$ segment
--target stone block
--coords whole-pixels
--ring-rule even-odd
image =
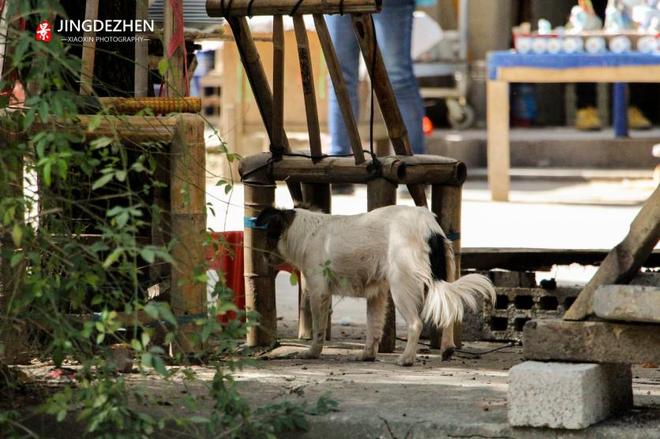
[[[598,288],[594,296],[594,300],[593,307],[595,315],[603,319],[636,322],[660,323],[660,288],[656,286],[609,285],[605,285]]]
[[[544,427],[560,429],[582,429],[602,420],[614,413],[626,410],[632,406],[632,379],[630,366],[617,364],[573,363],[551,363],[528,361],[511,368],[509,374],[508,419],[511,426]]]

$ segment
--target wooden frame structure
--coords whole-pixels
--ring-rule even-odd
[[[267,255],[265,231],[252,227],[251,220],[263,209],[273,205],[276,181],[286,181],[294,201],[305,201],[329,213],[331,206],[330,183],[361,183],[367,185],[369,210],[396,203],[397,184],[406,184],[417,206],[428,206],[423,185],[432,185],[431,210],[435,213],[441,226],[452,240],[457,257],[455,271],[447,270],[450,281],[460,274],[460,223],[461,189],[466,177],[465,165],[459,161],[437,156],[412,156],[411,146],[382,57],[378,48],[371,14],[379,11],[380,0],[278,0],[255,2],[248,0],[207,0],[207,11],[210,16],[224,17],[230,26],[247,76],[271,144],[270,152],[248,157],[240,163],[240,172],[245,188],[245,209],[246,225],[244,234],[246,293],[246,307],[261,314],[260,324],[248,331],[249,346],[270,346],[276,339],[275,273]],[[368,70],[375,96],[382,111],[390,140],[397,156],[366,159],[346,86],[323,14],[351,14],[354,31]],[[315,27],[350,140],[353,158],[326,157],[322,153],[312,70],[309,53],[309,43],[303,18],[304,13],[313,15]],[[309,153],[292,155],[283,125],[284,99],[284,44],[282,19],[284,14],[292,15],[302,80],[310,148]],[[245,17],[254,15],[273,15],[273,87],[272,92]],[[393,352],[395,341],[394,308],[390,298],[390,310],[380,348],[381,352]],[[308,301],[303,293],[300,303],[299,336],[305,338],[311,333]],[[443,352],[450,354],[454,346],[454,328],[444,332],[442,339]],[[432,345],[439,347],[439,334],[433,334]]]

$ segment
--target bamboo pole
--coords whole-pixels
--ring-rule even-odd
[[[314,14],[315,27],[324,56],[333,86],[351,144],[356,164],[360,164],[364,162],[365,158],[355,116],[352,109],[349,92],[344,80],[343,76],[323,14]]]
[[[275,180],[280,181],[314,183],[364,183],[378,176],[382,177],[394,183],[413,184],[437,184],[460,185],[465,181],[465,164],[456,161],[439,157],[434,162],[430,160],[421,163],[417,160],[431,156],[411,156],[383,157],[379,158],[382,168],[376,173],[371,164],[366,162],[356,166],[351,157],[327,157],[313,164],[307,157],[286,157],[282,160],[273,163],[271,154],[266,153],[245,157],[240,164],[239,171],[244,181],[261,182],[266,183]]]
[[[313,14],[333,14],[374,13],[380,11],[381,0],[305,0],[301,2],[297,0],[207,0],[206,9],[209,16],[214,17],[236,17],[270,15],[293,15],[294,7],[296,15]]]
[[[283,153],[285,149],[283,145],[284,129],[284,64],[285,46],[284,39],[283,18],[280,14],[273,17],[273,119],[272,123],[273,129],[273,134],[271,150],[275,156],[279,156]]]
[[[86,141],[101,137],[113,137],[134,142],[143,142],[150,141],[168,143],[173,141],[177,123],[177,118],[172,116],[165,117],[141,116],[104,116],[98,123],[97,116],[85,115],[78,115],[76,122],[60,122],[56,120],[51,120],[47,124],[35,123],[33,129],[37,131],[54,127],[61,131],[69,131],[76,134],[82,134]],[[97,125],[93,130],[89,130],[92,124]]]
[[[259,325],[248,328],[247,339],[248,346],[270,346],[277,338],[276,298],[275,283],[275,278],[267,251],[266,231],[246,226],[244,230],[244,265],[245,287],[246,311],[257,311],[260,316]],[[245,218],[254,218],[265,208],[273,206],[275,199],[275,185],[262,185],[244,184],[244,191]]]
[[[626,283],[630,281],[651,253],[660,238],[660,184],[646,202],[631,224],[630,229],[624,240],[611,250],[603,261],[598,270],[580,293],[575,301],[563,317],[566,320],[583,320],[593,313],[593,302],[596,291],[601,285]]]
[[[460,233],[461,229],[461,212],[462,190],[461,186],[452,186],[436,184],[432,186],[432,210],[435,214],[439,224],[452,244],[454,253],[455,265],[451,268],[448,257],[446,271],[447,281],[452,282],[460,277],[461,255]],[[442,336],[438,347],[438,331],[432,331],[431,336],[431,341],[432,347],[441,349],[441,353],[443,360],[448,360],[452,355],[455,348],[461,346],[461,322],[456,322],[454,325],[442,331]]]
[[[80,86],[80,95],[91,95],[93,91],[93,83],[95,59],[95,55],[96,43],[95,38],[96,32],[92,30],[88,31],[85,31],[83,35],[84,40],[81,59]],[[98,17],[99,0],[86,0],[85,16],[85,20],[93,21],[97,19]]]
[[[306,29],[302,15],[295,15],[293,18],[294,28],[298,49],[298,56],[299,60],[307,123],[311,155],[313,162],[321,158],[322,152],[318,114],[315,91],[312,65],[310,57],[309,43]]]
[[[176,98],[164,97],[141,97],[137,98],[115,97],[100,97],[99,102],[105,107],[115,114],[135,114],[146,109],[150,109],[155,113],[199,113],[201,110],[201,99],[197,97],[182,97]]]
[[[403,121],[389,77],[387,73],[383,59],[377,44],[375,30],[372,16],[368,14],[354,14],[352,17],[354,30],[357,37],[376,97],[385,121],[389,136],[396,154],[401,155],[412,155],[412,150],[406,127]],[[423,186],[407,185],[416,206],[427,206],[426,197]]]
[[[397,185],[392,183],[382,177],[368,182],[367,189],[368,204],[367,209],[370,211],[382,207],[396,204],[396,193]],[[384,325],[382,337],[379,346],[379,352],[386,353],[394,352],[396,341],[396,326],[395,307],[392,299],[391,292],[388,291],[388,299],[386,319]]]
[[[199,116],[183,114],[177,117],[176,135],[171,145],[170,164],[171,232],[175,242],[172,252],[173,263],[171,286],[171,303],[173,312],[178,316],[185,315],[193,316],[206,315],[206,284],[195,280],[195,273],[204,270],[205,256],[204,242],[206,225],[205,174],[205,161],[204,122]],[[193,324],[180,326],[179,342],[184,352],[196,351],[199,347],[194,344],[193,335],[196,329]]]
[[[267,78],[246,19],[244,18],[231,17],[227,19],[234,35],[244,69],[253,92],[263,122],[272,145],[274,144],[273,137],[273,98]],[[288,189],[294,201],[302,202],[302,192],[299,184],[287,182]],[[290,152],[290,148],[286,132],[282,131],[282,144],[286,152]]]

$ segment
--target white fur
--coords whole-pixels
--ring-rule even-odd
[[[494,300],[495,292],[488,278],[473,273],[453,282],[434,280],[431,271],[428,238],[433,234],[445,235],[430,211],[426,207],[388,206],[363,214],[348,216],[337,216],[297,209],[293,222],[283,233],[278,243],[278,249],[282,256],[298,268],[303,274],[305,290],[310,297],[314,330],[312,346],[306,357],[318,357],[322,348],[326,318],[325,314],[331,295],[363,297],[368,301],[368,326],[367,343],[361,359],[373,359],[380,341],[385,317],[388,290],[391,291],[395,305],[408,324],[408,345],[398,363],[409,366],[415,359],[417,341],[422,328],[420,316],[440,327],[448,327],[463,318],[464,305],[476,309],[476,296],[481,294]],[[451,243],[445,239],[445,254],[450,281],[453,280],[454,256]]]

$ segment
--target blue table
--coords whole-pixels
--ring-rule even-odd
[[[488,54],[488,90],[487,94],[488,144],[488,176],[492,199],[496,201],[507,201],[509,189],[509,83],[565,83],[588,82],[606,82],[615,84],[613,100],[614,127],[617,135],[627,135],[627,111],[626,84],[632,82],[660,82],[660,55],[653,54],[631,53],[616,54],[612,53],[592,54],[521,54],[511,51],[497,51]]]

